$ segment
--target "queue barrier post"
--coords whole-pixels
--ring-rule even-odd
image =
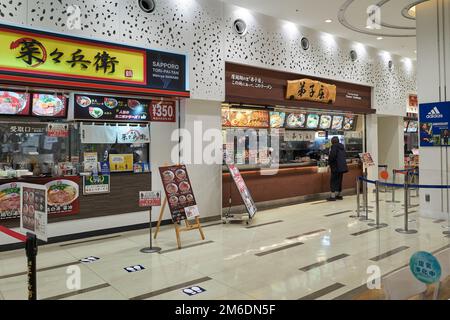
[[[368,195],[368,188],[367,173],[365,173],[365,178],[363,182],[363,189],[364,195],[363,199],[364,203],[364,212],[365,212],[364,216],[361,216],[359,220],[367,222],[368,221],[374,221],[370,219],[369,218],[369,214]]]
[[[392,194],[392,199],[390,200],[386,200],[387,203],[399,203],[399,201],[396,201],[396,193],[395,195],[396,190],[395,183],[396,185],[396,180],[397,170],[393,169],[393,177]]]
[[[404,208],[404,229],[400,228],[396,229],[396,233],[397,232],[405,234],[414,234],[418,232],[418,231],[413,229],[409,229],[409,225],[408,227],[409,221],[409,206],[408,202],[409,192],[409,188],[408,179],[405,180],[404,189],[404,203],[405,201]]]
[[[37,300],[37,285],[36,258],[38,250],[37,239],[36,235],[27,232],[25,247],[27,259],[27,269],[28,291],[28,300]]]
[[[376,181],[375,183],[375,187],[376,205],[376,222],[374,223],[370,223],[369,226],[373,226],[378,228],[387,227],[388,225],[389,224],[381,223],[380,222],[380,199],[379,195],[380,189],[379,181]]]
[[[357,195],[356,199],[357,201],[356,206],[357,204],[356,213],[356,217],[355,215],[351,215],[350,218],[360,218],[360,190],[361,188],[360,177],[357,177],[356,180],[356,191]]]

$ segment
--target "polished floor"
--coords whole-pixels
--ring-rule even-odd
[[[354,196],[334,203],[319,201],[259,212],[250,225],[233,223],[225,225],[220,222],[204,223],[205,241],[201,241],[198,231],[181,233],[183,249],[177,251],[175,234],[173,226],[164,226],[154,244],[164,249],[158,254],[143,254],[139,250],[148,245],[148,232],[144,230],[49,245],[40,247],[38,257],[38,299],[169,299],[186,300],[207,299],[230,300],[277,299],[355,299],[366,291],[367,267],[375,264],[384,275],[408,264],[410,256],[416,251],[423,250],[433,252],[442,250],[450,245],[450,239],[442,234],[442,222],[419,218],[418,207],[411,208],[410,227],[419,230],[417,234],[401,234],[394,230],[403,226],[403,208],[401,202],[394,205],[381,201],[381,221],[390,224],[383,228],[369,227],[367,223],[351,217],[356,206]],[[26,299],[26,262],[24,250],[0,253],[0,299]],[[75,264],[81,272],[81,288],[70,290],[70,268]],[[190,296],[182,290],[191,287],[199,287],[205,291]],[[79,260],[94,256],[99,260],[84,262]],[[138,265],[135,272],[128,272],[125,268]],[[391,194],[382,194],[382,198],[389,198]],[[412,206],[418,199],[413,197]],[[368,205],[374,206],[372,198]]]

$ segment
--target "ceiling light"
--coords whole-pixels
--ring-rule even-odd
[[[332,23],[332,20],[330,19],[325,20],[326,23]]]
[[[383,37],[379,36],[381,37],[377,37],[377,40],[383,40]]]

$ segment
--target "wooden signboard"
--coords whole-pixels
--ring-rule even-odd
[[[372,109],[372,87],[365,86],[327,79],[298,74],[260,68],[231,63],[226,62],[226,97],[225,102],[232,104],[254,105],[265,106],[282,106],[300,108],[333,110],[344,112],[349,112],[361,114],[368,114],[375,113],[375,109]],[[313,99],[315,97],[314,101],[291,99],[292,94],[288,94],[288,81],[297,81],[300,79],[309,79],[311,86],[315,80]],[[320,91],[322,83],[330,92],[331,99],[325,99],[325,94],[323,99],[316,99],[321,97]],[[311,94],[311,87],[306,88],[308,94]],[[333,95],[333,86],[335,86],[336,93]],[[333,101],[332,105],[328,102]]]
[[[286,99],[294,100],[315,101],[313,102],[329,103],[333,104],[336,100],[336,92],[337,88],[336,85],[332,85],[324,83],[319,81],[315,81],[310,79],[303,79],[299,80],[291,80],[287,81]]]
[[[155,240],[159,231],[162,218],[166,205],[169,204],[172,220],[175,226],[178,248],[181,248],[180,232],[184,231],[199,230],[202,240],[205,239],[201,226],[198,213],[193,216],[195,223],[191,224],[186,214],[186,207],[190,213],[192,208],[192,207],[197,205],[190,180],[185,165],[176,165],[161,167],[159,169],[165,193],[165,197],[161,209],[155,234]],[[185,227],[181,229],[180,225],[181,221],[185,221]]]

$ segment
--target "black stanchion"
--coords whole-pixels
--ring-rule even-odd
[[[350,218],[360,218],[360,209],[361,211],[360,202],[360,192],[361,186],[360,181],[360,177],[357,177],[356,180],[356,188],[357,194],[356,201],[357,199],[356,213],[358,214],[354,215],[350,215]]]
[[[25,247],[27,258],[27,267],[28,289],[28,300],[37,300],[37,285],[36,262],[36,258],[38,250],[37,239],[36,235],[27,232],[26,244],[25,242]]]

